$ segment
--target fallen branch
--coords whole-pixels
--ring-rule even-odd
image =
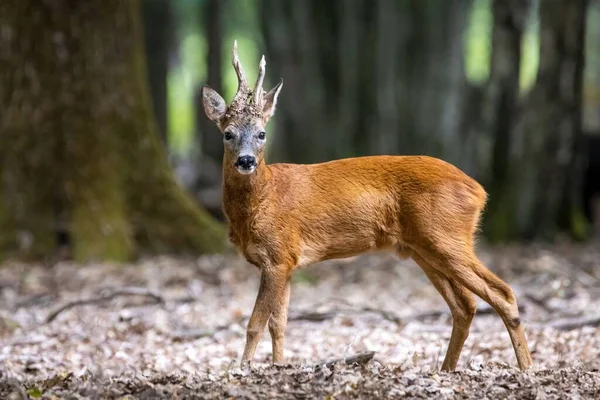
[[[317,363],[317,368],[322,367],[331,367],[336,364],[340,363],[344,363],[350,365],[358,364],[360,365],[368,363],[374,356],[376,352],[374,351],[367,351],[369,352],[359,353],[355,355],[347,357],[334,359]]]
[[[162,295],[145,288],[131,287],[127,287],[118,289],[110,291],[106,291],[98,297],[86,299],[81,299],[69,302],[59,307],[47,316],[45,322],[46,324],[50,323],[55,319],[63,312],[75,307],[80,306],[99,304],[105,302],[110,301],[118,297],[127,296],[143,296],[151,298],[155,303],[164,303],[165,301]]]
[[[450,310],[435,310],[417,314],[401,317],[391,311],[384,310],[368,306],[364,306],[359,308],[338,309],[322,312],[311,312],[311,311],[292,313],[288,320],[291,321],[305,321],[320,322],[332,319],[340,314],[358,314],[364,312],[377,314],[384,319],[399,325],[413,321],[420,321],[431,318],[438,318],[444,316],[450,316]],[[496,312],[491,306],[477,308],[476,315],[490,315]],[[520,305],[518,310],[523,313],[525,308]]]
[[[402,322],[401,318],[394,313],[393,312],[365,306],[360,308],[334,309],[323,312],[315,312],[311,311],[292,313],[287,320],[292,321],[302,321],[322,322],[333,318],[340,314],[355,314],[364,312],[377,314],[389,321],[399,324]]]
[[[361,308],[356,311],[361,312],[367,312],[374,313],[379,315],[384,319],[399,325],[402,323],[402,318],[397,315],[393,312],[375,308],[366,306]]]
[[[26,308],[36,306],[40,304],[46,303],[52,300],[56,297],[56,294],[47,292],[42,292],[44,293],[39,293],[23,297],[17,300],[13,306],[15,310],[22,308]]]
[[[551,295],[547,295],[542,297],[539,297],[531,293],[526,293],[523,297],[532,303],[542,308],[547,312],[553,312],[552,308],[548,306],[548,302],[552,297]]]
[[[333,310],[332,311],[322,312],[302,312],[295,314],[290,315],[288,319],[290,321],[304,321],[321,322],[330,319],[334,318],[338,313],[337,311]]]
[[[559,319],[548,324],[552,328],[565,331],[572,330],[588,326],[593,327],[600,326],[600,315],[594,315],[596,316],[591,316],[572,318]]]
[[[217,333],[229,329],[231,325],[223,325],[211,330],[207,329],[188,329],[173,331],[169,333],[172,340],[176,342],[180,342],[190,340],[194,340],[207,337],[212,337]]]
[[[432,318],[438,318],[442,316],[451,315],[449,310],[437,310],[433,311],[430,311],[419,314],[415,314],[404,318],[407,321],[414,321],[416,320],[421,321],[425,319]],[[477,308],[476,313],[477,316],[486,315],[491,315],[497,312],[490,306],[485,305],[485,306]],[[521,313],[525,312],[525,307],[519,304],[518,308]]]

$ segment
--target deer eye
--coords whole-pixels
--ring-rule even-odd
[[[233,140],[233,134],[231,132],[227,131],[225,132],[224,133],[224,139],[227,141],[231,140],[232,138]]]
[[[262,131],[258,134],[258,138],[261,140],[264,140],[266,136],[266,132]]]

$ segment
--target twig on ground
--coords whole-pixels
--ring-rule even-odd
[[[45,342],[45,340],[39,339],[31,339],[29,340],[17,340],[2,344],[5,346],[15,347],[22,346],[27,346],[40,344]]]
[[[173,341],[180,342],[190,340],[194,340],[207,337],[212,337],[217,333],[229,329],[231,325],[222,325],[210,330],[208,329],[188,329],[173,331],[169,333]]]
[[[552,308],[548,306],[548,302],[551,298],[553,296],[548,295],[541,297],[539,297],[531,293],[526,293],[524,296],[525,299],[538,306],[544,309],[545,311],[550,312],[552,311]]]
[[[17,310],[21,308],[27,308],[36,306],[45,303],[52,301],[56,298],[56,294],[48,292],[44,292],[21,297],[15,303],[13,307],[14,310]]]
[[[331,311],[323,312],[301,312],[290,315],[289,321],[305,321],[320,322],[334,318],[338,313],[335,309]]]
[[[324,312],[310,312],[312,311],[294,313],[287,319],[290,321],[304,321],[321,322],[335,318],[338,314],[353,314],[365,312],[379,314],[382,318],[400,325],[402,321],[400,317],[391,312],[370,307],[364,307],[357,309],[335,309]]]
[[[393,312],[375,308],[366,306],[361,308],[356,311],[361,312],[369,312],[374,313],[379,315],[383,318],[398,325],[402,324],[402,318],[394,313]]]
[[[365,364],[369,362],[374,356],[376,352],[374,351],[369,351],[367,352],[359,353],[352,356],[334,359],[317,363],[317,367],[331,367],[338,363],[344,363],[348,365],[359,364]]]
[[[157,303],[163,303],[165,302],[164,298],[160,294],[145,288],[135,287],[124,287],[102,293],[97,297],[86,299],[79,299],[64,304],[56,309],[47,316],[45,322],[47,324],[53,321],[61,313],[75,307],[80,306],[97,304],[109,301],[122,296],[142,296],[149,297]]]
[[[159,293],[153,290],[146,288],[142,287],[130,286],[124,287],[108,287],[100,291],[100,296],[111,295],[114,297],[125,296],[133,296],[137,295],[142,296],[149,297],[157,303],[164,303],[165,301],[164,297]]]
[[[600,315],[596,315],[594,316],[588,316],[573,318],[568,318],[556,320],[548,324],[552,328],[565,331],[572,330],[588,326],[593,327],[600,326]]]
[[[323,312],[315,312],[309,311],[292,313],[289,318],[289,321],[298,321],[302,320],[306,321],[319,322],[325,321],[331,319],[340,314],[346,313],[348,314],[365,312],[378,314],[383,318],[398,325],[413,321],[421,321],[430,318],[437,318],[450,314],[449,310],[438,310],[428,311],[423,313],[411,315],[403,318],[393,312],[368,306],[363,306],[359,308],[335,309]],[[487,315],[494,314],[495,310],[491,307],[481,307],[477,309],[477,315]],[[520,305],[518,310],[523,313],[525,308]]]
[[[428,318],[438,318],[447,315],[451,315],[449,310],[435,310],[417,314],[416,314],[405,317],[405,321],[414,321],[416,320],[421,321]],[[478,307],[476,311],[476,316],[487,315],[491,315],[497,313],[491,306],[487,306]],[[525,310],[525,307],[523,305],[519,305],[518,309],[522,314]]]

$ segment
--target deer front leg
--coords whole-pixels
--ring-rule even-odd
[[[279,311],[286,295],[286,289],[288,282],[288,274],[287,269],[269,268],[264,268],[262,272],[259,290],[253,311],[247,327],[247,334],[246,343],[241,364],[244,365],[250,363],[255,353],[257,345],[263,333],[267,323],[272,314]],[[274,339],[274,342],[281,343],[283,339],[283,334],[281,334],[281,341]]]
[[[287,324],[289,302],[291,289],[290,278],[288,278],[286,282],[283,295],[280,302],[277,303],[269,321],[269,329],[272,340],[272,359],[273,363],[281,363],[283,360],[283,346],[285,331]]]

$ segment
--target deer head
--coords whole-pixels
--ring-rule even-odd
[[[252,174],[255,170],[264,160],[264,150],[266,142],[266,124],[274,113],[277,99],[282,87],[282,80],[268,94],[262,89],[266,64],[264,55],[260,61],[258,76],[254,89],[250,89],[237,52],[237,42],[234,41],[232,56],[232,62],[238,78],[238,89],[229,107],[222,96],[206,85],[202,87],[202,96],[203,106],[207,117],[216,123],[223,135],[225,151],[224,163],[230,163],[240,174],[247,175]]]

